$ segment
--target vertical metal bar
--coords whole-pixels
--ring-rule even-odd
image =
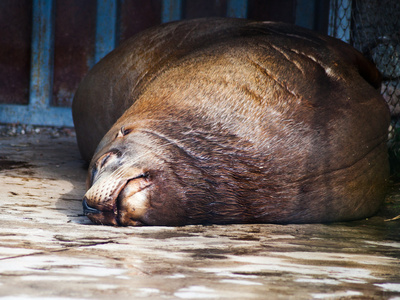
[[[246,18],[247,16],[247,9],[248,1],[246,0],[228,0],[227,5],[227,17],[238,18]]]
[[[329,16],[328,34],[341,40],[345,42],[350,43],[351,39],[351,34],[350,36],[351,28],[351,16],[352,0],[331,0]]]
[[[178,20],[182,19],[182,0],[163,0],[162,3],[162,23],[164,23]]]
[[[296,3],[296,15],[295,24],[302,27],[310,29],[314,29],[316,13],[316,5],[315,1],[305,0],[297,0]]]
[[[117,0],[98,0],[97,3],[96,30],[95,45],[95,53],[94,62],[97,63],[101,59],[107,54],[114,49],[116,45],[117,17]]]
[[[53,0],[33,0],[33,18],[31,61],[30,84],[29,108],[35,110],[50,106],[52,86],[53,56],[53,20],[52,16]]]

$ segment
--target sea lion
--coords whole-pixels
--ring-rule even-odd
[[[384,198],[389,171],[386,143],[390,118],[388,108],[377,89],[380,85],[380,75],[376,68],[357,51],[339,40],[288,24],[234,19],[201,19],[165,24],[145,31],[127,41],[104,58],[91,70],[80,85],[73,102],[73,114],[79,148],[84,158],[90,161],[86,193],[83,200],[84,213],[95,223],[114,225],[163,225],[253,223],[309,223],[353,220],[374,215]]]

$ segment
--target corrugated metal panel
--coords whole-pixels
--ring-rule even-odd
[[[96,35],[96,40],[95,57],[94,61],[97,62],[107,54],[115,48],[116,44],[117,28],[117,0],[98,0],[97,3]]]
[[[162,22],[164,23],[178,20],[182,19],[182,0],[163,0],[162,3]]]
[[[54,49],[53,33],[54,27],[54,1],[50,0],[33,0],[32,35],[32,46],[30,78],[29,99],[29,105],[14,105],[4,104],[0,105],[0,123],[16,123],[31,124],[53,126],[73,126],[71,110],[69,107],[57,107],[51,106],[52,93],[53,89],[53,71],[54,63],[53,59]],[[116,37],[116,13],[117,9],[116,0],[99,0],[97,5],[95,50],[93,63],[99,60],[115,47]]]
[[[51,106],[71,106],[73,95],[83,77],[93,65],[93,61],[95,49],[96,13],[96,0],[55,0],[55,7],[54,54],[53,81],[52,100]]]
[[[326,33],[328,26],[329,11],[330,5],[331,0],[296,0],[296,16],[295,20],[296,25],[315,30],[321,32]]]
[[[247,1],[245,0],[228,0],[227,3],[227,17],[240,18],[247,18],[247,10],[248,12]]]
[[[0,103],[24,104],[28,104],[29,98],[29,75],[31,48],[31,31],[32,5],[30,0],[4,0],[0,2],[0,21],[1,19],[0,33]]]
[[[121,42],[143,30],[161,23],[162,4],[162,0],[148,0],[144,1],[140,0],[120,0],[120,5],[118,9],[118,18],[119,26],[118,24],[119,32],[118,41]]]
[[[263,20],[280,21],[290,23],[294,23],[295,21],[296,0],[272,0],[266,1],[248,0],[248,18],[256,20]]]
[[[183,19],[192,19],[204,17],[222,17],[226,16],[227,2],[226,0],[221,0],[217,1],[211,0],[187,0],[183,2]]]
[[[75,0],[33,0],[32,19],[31,68],[29,76],[29,104],[21,105],[26,102],[11,102],[21,104],[0,104],[0,123],[18,123],[58,126],[73,126],[70,108],[61,106],[70,106],[75,87],[90,67],[114,48],[118,43],[141,30],[161,22],[167,22],[186,18],[212,16],[221,16],[283,21],[299,24],[305,26],[311,26],[304,15],[309,3],[316,3],[315,0],[272,0],[268,1],[246,0],[151,0],[144,2],[140,0],[90,0],[82,2]],[[67,20],[71,17],[65,16],[63,20],[54,20],[64,12],[80,20]],[[72,21],[70,31],[55,29],[55,25],[60,26],[68,26],[68,21]],[[85,12],[76,12],[76,7],[68,8],[67,5],[84,7]],[[88,44],[80,48],[79,39],[88,39]],[[312,8],[314,16],[317,12],[317,8]],[[95,30],[89,22],[95,22]],[[16,2],[5,1],[6,5]],[[5,63],[2,56],[0,63]],[[61,34],[74,36],[57,36]],[[62,49],[64,43],[69,45]],[[57,8],[56,4],[65,8]],[[79,27],[84,30],[78,32]],[[54,40],[54,33],[58,34]],[[70,45],[75,42],[79,44]],[[74,53],[73,47],[77,49]]]
[[[53,22],[53,4],[51,0],[33,0],[33,18],[31,60],[29,105],[0,105],[0,122],[33,124],[63,126],[72,126],[71,109],[62,107],[50,107],[50,103],[52,87],[52,68],[53,42],[52,38]]]

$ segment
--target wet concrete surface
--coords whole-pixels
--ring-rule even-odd
[[[82,215],[81,198],[85,190],[85,163],[80,159],[74,137],[51,137],[43,134],[0,138],[0,299],[234,299],[400,299],[400,220],[395,218],[400,214],[400,186],[394,186],[380,214],[370,219],[347,223],[299,225],[245,225],[166,227],[110,227],[93,225]]]

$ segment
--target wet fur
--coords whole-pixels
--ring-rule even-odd
[[[81,85],[74,100],[74,120],[76,124],[78,141],[83,157],[90,159],[101,136],[105,134],[94,155],[91,165],[111,149],[117,149],[123,153],[129,153],[129,163],[147,174],[152,183],[150,188],[151,206],[140,220],[141,224],[156,225],[171,225],[219,223],[249,223],[260,222],[283,223],[325,222],[358,219],[375,213],[384,197],[388,171],[386,140],[389,117],[387,107],[375,88],[379,86],[379,75],[375,67],[349,46],[336,40],[285,24],[213,19],[191,21],[161,26],[162,30],[147,32],[147,44],[156,43],[152,52],[138,55],[146,60],[135,69],[127,65],[126,57],[138,52],[137,47],[146,41],[146,33],[135,38],[117,50],[97,66]],[[159,45],[168,46],[172,38],[180,41],[155,60],[154,65],[146,65]],[[127,131],[126,141],[115,139],[122,127]]]

